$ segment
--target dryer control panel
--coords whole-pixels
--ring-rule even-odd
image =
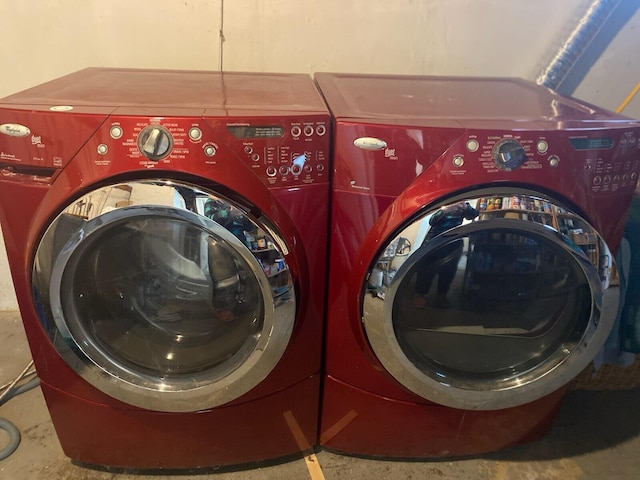
[[[432,122],[434,126],[408,125],[403,127],[342,121],[337,123],[335,138],[336,145],[333,163],[335,174],[333,186],[337,190],[393,196],[398,196],[420,176],[428,183],[430,189],[445,187],[450,189],[465,188],[468,184],[483,185],[505,182],[526,185],[535,185],[554,191],[571,192],[577,189],[598,196],[614,195],[619,191],[632,192],[640,176],[640,127],[629,122],[610,125],[581,125],[555,130],[532,123],[523,124],[520,129],[498,128],[463,128],[459,122],[451,121]]]
[[[620,128],[601,130],[529,131],[468,131],[452,147],[445,157],[451,175],[482,174],[478,180],[485,182],[497,177],[501,180],[528,181],[544,184],[553,179],[571,182],[581,181],[595,194],[603,195],[621,190],[631,190],[635,188],[640,172],[640,130]]]

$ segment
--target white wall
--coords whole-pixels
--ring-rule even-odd
[[[10,274],[6,255],[4,247],[4,240],[0,229],[0,310],[12,310],[17,308],[17,303]]]
[[[0,97],[88,66],[110,66],[156,68],[215,69],[219,67],[220,0],[159,1],[155,0],[72,0],[18,1],[0,0],[0,29],[3,46],[0,50]]]
[[[245,0],[226,2],[225,7],[225,67],[233,69],[292,69],[299,72],[338,71],[472,75],[508,75],[529,76],[537,61],[549,50],[554,36],[573,15],[581,1],[535,0],[396,0],[392,1],[350,0],[327,0],[320,2],[313,0]],[[541,21],[545,11],[554,13]]]
[[[318,71],[341,71],[387,73],[518,76],[534,79],[589,4],[589,0],[326,0],[196,0],[167,1],[147,0],[50,0],[39,2],[13,2],[0,0],[0,31],[3,37],[0,52],[0,97],[87,66],[120,66],[158,68],[219,69],[221,65],[227,70],[311,72]],[[589,71],[573,95],[613,110],[640,79],[640,14],[636,11],[638,0],[622,0],[630,19]],[[15,308],[15,303],[3,249],[0,243],[0,309]],[[625,110],[626,114],[640,119],[640,94]],[[221,27],[225,38],[221,45]]]

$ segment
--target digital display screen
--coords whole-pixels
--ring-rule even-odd
[[[227,128],[230,133],[239,139],[269,138],[280,138],[284,136],[284,128],[281,126],[259,126],[237,125],[228,125]]]
[[[570,138],[570,142],[575,150],[599,150],[608,149],[612,148],[614,144],[614,140],[612,138],[601,137],[597,138]]]

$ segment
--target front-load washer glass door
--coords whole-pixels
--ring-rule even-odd
[[[483,197],[468,198],[427,210],[412,220],[388,242],[372,264],[363,294],[363,323],[370,345],[385,368],[405,387],[429,400],[451,407],[469,409],[499,409],[526,403],[552,392],[568,382],[590,362],[606,340],[616,315],[618,303],[618,287],[611,253],[598,234],[584,219],[546,198],[529,193],[508,194],[497,192]]]
[[[263,380],[282,356],[293,330],[295,303],[291,274],[286,259],[286,246],[274,227],[264,219],[256,219],[230,200],[188,185],[162,181],[145,181],[103,187],[73,202],[51,223],[38,248],[34,269],[34,292],[45,327],[55,346],[67,363],[90,383],[106,393],[129,404],[160,411],[193,411],[214,407],[239,397]]]

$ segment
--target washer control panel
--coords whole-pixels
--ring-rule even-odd
[[[269,185],[292,185],[307,184],[329,180],[329,139],[328,131],[330,123],[328,118],[323,117],[318,119],[311,118],[296,120],[286,124],[270,124],[263,121],[259,123],[247,122],[228,123],[225,129],[236,139],[229,144],[240,157]]]
[[[305,118],[257,117],[239,121],[232,118],[142,117],[109,117],[90,142],[95,152],[94,163],[99,166],[107,166],[126,161],[130,163],[127,167],[176,169],[197,172],[204,168],[215,166],[223,168],[238,168],[238,161],[245,163],[267,186],[295,186],[329,181],[329,136],[330,121],[328,115],[310,115]]]

